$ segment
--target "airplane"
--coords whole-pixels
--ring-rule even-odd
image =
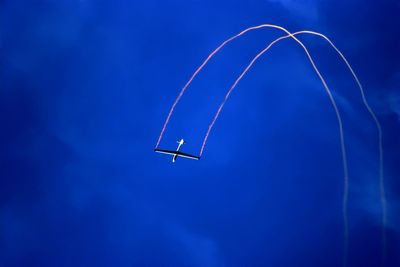
[[[184,138],[179,141],[177,141],[178,145],[176,151],[167,150],[161,149],[154,149],[155,152],[172,155],[173,156],[172,161],[173,162],[175,162],[176,161],[178,157],[183,157],[191,159],[198,160],[201,158],[199,157],[184,153],[180,151],[179,150],[183,144],[185,144]]]

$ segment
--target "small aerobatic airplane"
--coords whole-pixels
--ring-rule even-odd
[[[201,158],[197,156],[195,156],[181,152],[179,150],[182,145],[186,143],[185,142],[182,138],[180,141],[177,141],[178,145],[176,151],[167,150],[159,149],[154,149],[155,152],[172,155],[173,156],[172,161],[173,162],[175,162],[178,157],[183,157],[191,159],[198,160]]]

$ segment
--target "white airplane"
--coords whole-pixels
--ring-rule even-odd
[[[180,151],[179,150],[183,144],[185,144],[184,138],[179,141],[177,141],[178,145],[176,151],[167,150],[159,149],[154,149],[155,152],[172,155],[173,156],[172,161],[173,162],[175,162],[177,160],[178,156],[196,160],[198,160],[201,158],[199,157],[184,153]]]

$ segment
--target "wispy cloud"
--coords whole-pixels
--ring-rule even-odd
[[[317,5],[314,1],[308,0],[268,0],[269,2],[282,4],[282,6],[292,12],[294,15],[303,17],[304,18],[310,20],[314,20],[318,19],[318,9]]]
[[[220,261],[218,254],[218,249],[216,243],[212,239],[190,232],[186,229],[176,224],[172,224],[169,230],[171,234],[180,244],[184,249],[189,257],[191,262],[190,266],[199,266],[220,267],[224,266]]]
[[[392,93],[389,94],[388,99],[390,110],[396,114],[398,118],[399,122],[400,120],[400,70],[398,70],[398,71],[394,76],[394,78],[392,84],[393,88],[391,88]]]

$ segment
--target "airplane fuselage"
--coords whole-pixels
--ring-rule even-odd
[[[178,140],[178,146],[176,151],[178,152],[180,148],[184,143],[184,141],[182,138],[179,142]],[[177,160],[178,156],[178,154],[175,154],[172,159],[172,162],[175,162]]]

